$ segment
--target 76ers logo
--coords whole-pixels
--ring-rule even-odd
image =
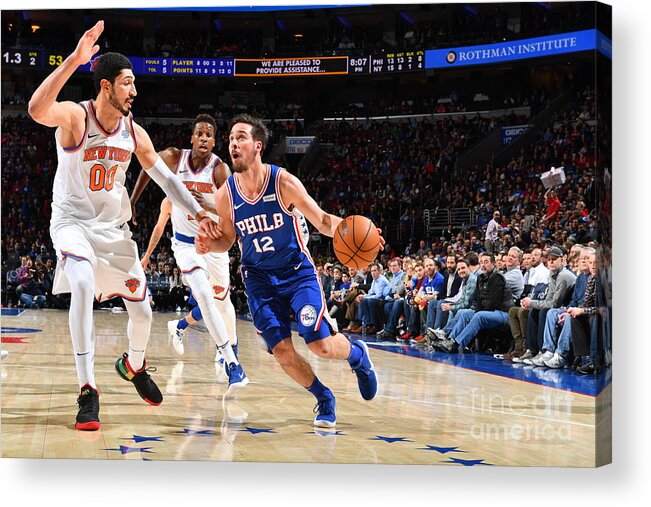
[[[140,287],[141,283],[139,279],[135,278],[133,278],[125,281],[125,285],[129,290],[132,294],[136,292],[137,288]]]
[[[309,327],[315,324],[317,319],[317,313],[315,308],[311,305],[305,305],[300,312],[300,321],[303,326]]]

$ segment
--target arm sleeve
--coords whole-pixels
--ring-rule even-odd
[[[160,156],[159,156],[153,166],[147,169],[147,174],[158,184],[173,203],[181,208],[187,213],[192,216],[197,215],[202,209],[198,203],[176,175],[170,171]]]

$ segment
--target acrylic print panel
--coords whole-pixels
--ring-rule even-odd
[[[199,461],[593,467],[611,462],[611,169],[610,124],[612,39],[609,7],[599,3],[550,3],[377,5],[300,8],[117,9],[3,11],[3,203],[2,362],[2,457]],[[233,167],[253,171],[230,156],[228,120],[242,111],[263,119],[271,135],[261,159],[298,177],[318,205],[336,217],[363,214],[381,228],[386,244],[373,271],[386,282],[374,281],[371,273],[345,273],[355,286],[343,285],[331,239],[290,211],[286,194],[274,195],[270,169],[263,165],[259,186],[248,192],[244,172],[229,186],[245,254],[235,245],[230,252],[230,299],[235,310],[238,357],[251,383],[233,392],[206,321],[191,324],[178,338],[175,324],[193,309],[186,284],[205,271],[185,262],[194,255],[192,223],[182,216],[166,229],[141,276],[135,252],[128,250],[118,293],[129,299],[151,301],[153,313],[145,357],[164,400],[158,407],[146,403],[116,371],[115,362],[128,348],[128,315],[120,298],[105,299],[114,292],[98,291],[93,313],[94,377],[99,396],[101,429],[94,431],[75,430],[80,392],[68,315],[70,296],[51,294],[55,268],[90,261],[100,287],[115,282],[103,269],[116,262],[117,243],[106,253],[105,238],[85,216],[80,229],[97,240],[61,248],[72,236],[49,235],[51,215],[73,221],[93,202],[90,213],[133,192],[141,167],[135,156],[123,177],[115,161],[135,145],[129,119],[110,109],[129,97],[123,89],[94,90],[89,60],[70,73],[58,100],[87,101],[87,122],[71,135],[71,154],[57,149],[53,133],[27,104],[40,83],[51,73],[64,71],[81,32],[104,20],[98,55],[120,51],[131,62],[137,93],[130,107],[134,121],[147,131],[156,150],[185,149],[170,165],[189,188],[210,193],[215,185],[209,150]],[[273,310],[289,321],[295,349],[335,397],[336,424],[324,391],[304,366],[300,383],[289,377],[282,347],[269,355],[264,339],[276,346],[268,318],[257,312],[261,290],[274,290]],[[157,223],[163,192],[151,183],[140,198],[129,226],[142,257]],[[293,289],[260,286],[246,278],[258,260],[264,268],[307,277]],[[369,402],[361,397],[358,378],[360,355],[370,357],[378,382],[377,394]],[[306,346],[299,333],[319,326],[335,327],[343,331],[331,347]],[[77,207],[56,176],[76,169],[80,179]],[[547,191],[539,176],[562,166],[566,180]],[[199,113],[215,117],[214,137],[197,131],[193,122]],[[276,248],[289,234],[294,257],[280,265]],[[560,326],[548,307],[574,307]],[[219,301],[228,285],[206,277]],[[385,284],[399,296],[372,298]],[[352,296],[360,289],[372,293],[361,303]],[[300,292],[294,309],[281,301]],[[474,315],[469,307],[479,298],[482,305]],[[257,211],[242,217],[242,203]]]

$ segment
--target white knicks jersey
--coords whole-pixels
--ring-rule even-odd
[[[86,122],[84,135],[79,145],[75,147],[63,147],[61,143],[61,127],[57,128],[55,134],[58,162],[53,188],[52,220],[71,219],[82,221],[87,227],[107,228],[119,226],[127,222],[131,217],[129,196],[125,186],[126,172],[131,161],[131,157],[137,146],[131,116],[121,117],[114,132],[106,132],[100,125],[97,119],[93,101],[80,102],[86,113]]]
[[[223,161],[213,153],[210,157],[206,165],[193,171],[191,164],[191,158],[192,150],[183,149],[180,153],[175,172],[182,181],[188,190],[194,190],[204,194],[210,202],[214,202],[214,192],[219,188],[219,184],[216,180],[216,168]],[[199,234],[199,227],[194,217],[189,216],[182,209],[173,204],[171,219],[174,232],[182,234],[186,236],[195,237]],[[216,215],[209,213],[214,220]]]

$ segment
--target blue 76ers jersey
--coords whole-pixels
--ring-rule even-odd
[[[300,266],[313,266],[306,246],[301,238],[301,228],[298,217],[285,207],[278,190],[280,175],[284,169],[267,164],[265,181],[260,194],[251,199],[245,197],[238,183],[237,173],[232,174],[227,181],[227,188],[232,214],[232,219],[242,254],[242,267],[265,271],[278,271],[296,269]]]

